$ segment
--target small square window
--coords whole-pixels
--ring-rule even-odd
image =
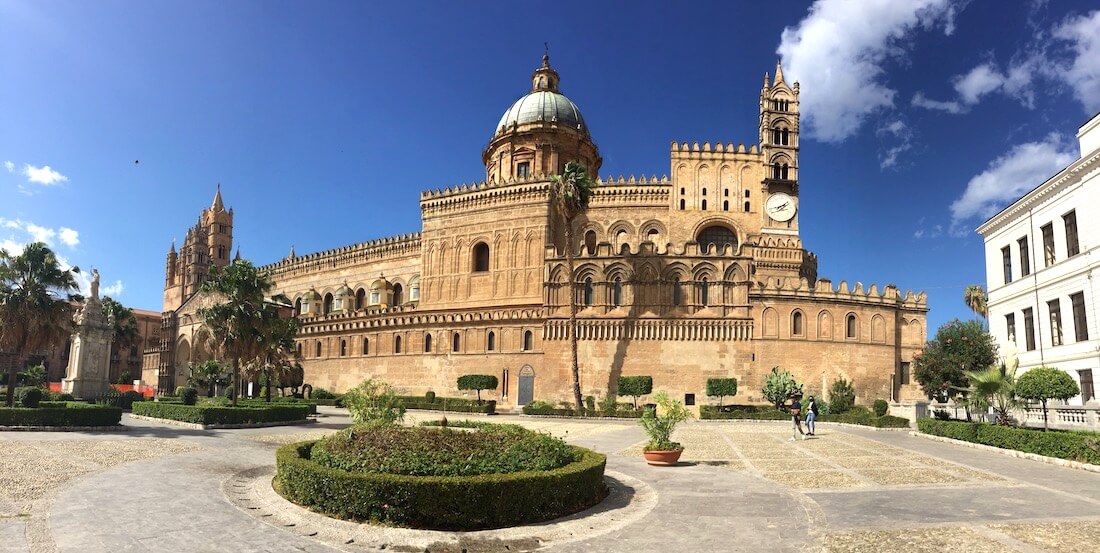
[[[517,166],[516,174],[518,178],[526,178],[530,176],[530,162],[520,162]]]
[[[691,393],[687,393],[684,397],[684,406],[693,406],[696,404],[695,399],[695,394]]]

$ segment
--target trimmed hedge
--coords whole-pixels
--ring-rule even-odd
[[[919,430],[923,433],[991,446],[1092,464],[1100,466],[1100,433],[1092,432],[1062,431],[1044,431],[1016,427],[993,425],[985,423],[945,421],[928,418],[920,418],[917,422]]]
[[[261,406],[242,405],[235,408],[231,407],[204,405],[184,405],[179,403],[161,402],[140,402],[133,404],[133,414],[150,417],[167,419],[190,423],[208,425],[251,424],[277,422],[290,422],[306,420],[310,412],[312,406],[303,404],[296,405],[292,404]]]
[[[0,426],[118,426],[122,415],[122,409],[115,407],[100,406],[79,402],[69,402],[62,408],[55,407],[23,408],[0,408]]]
[[[365,520],[410,527],[446,530],[470,530],[505,527],[548,520],[585,509],[601,501],[608,494],[603,479],[607,456],[583,448],[573,447],[577,461],[553,470],[481,475],[468,477],[412,476],[351,472],[321,466],[309,459],[316,440],[282,446],[276,453],[277,470],[275,489],[288,500],[334,517],[361,521]]]
[[[543,404],[530,403],[521,408],[524,415],[543,415],[577,417],[596,417],[619,418],[641,418],[644,409],[636,410],[630,410],[602,411],[598,409],[585,409],[583,413],[579,413],[576,409],[570,409],[550,406]]]
[[[494,414],[496,410],[496,400],[485,400],[479,406],[478,401],[461,398],[453,398],[435,397],[433,402],[429,402],[425,396],[396,396],[402,405],[407,409],[442,410],[446,407],[446,411]]]
[[[700,409],[700,419],[711,420],[790,420],[791,415],[785,412],[777,410],[770,406],[759,408],[755,406],[735,406],[730,410],[723,409],[720,413],[716,405],[702,405]],[[878,418],[865,409],[857,409],[849,412],[833,415],[820,415],[815,418],[816,422],[834,422],[852,424],[882,428],[909,428],[909,419],[887,415]]]

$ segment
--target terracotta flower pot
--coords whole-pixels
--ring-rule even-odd
[[[647,464],[658,466],[671,466],[676,464],[684,449],[678,449],[676,450],[667,450],[643,451]]]

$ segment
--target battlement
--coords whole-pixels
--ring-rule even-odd
[[[753,144],[746,149],[745,144],[741,143],[735,146],[731,143],[724,144],[717,142],[712,146],[710,142],[704,142],[702,146],[696,141],[690,144],[686,142],[671,141],[671,151],[673,154],[682,153],[723,153],[746,154],[760,154],[759,145]]]
[[[881,292],[876,284],[872,284],[866,289],[861,282],[856,282],[854,289],[850,289],[847,281],[843,279],[835,289],[830,279],[820,277],[813,285],[805,278],[798,279],[774,277],[756,283],[751,295],[773,297],[792,297],[836,301],[890,305],[899,305],[907,309],[927,311],[927,295],[924,291],[914,294],[913,290],[907,290],[903,296],[897,287],[891,284],[886,285]]]
[[[269,272],[274,276],[302,270],[309,271],[319,271],[345,265],[353,264],[416,252],[420,250],[421,236],[419,232],[373,240],[300,256],[289,256],[271,264],[261,266],[260,270]]]

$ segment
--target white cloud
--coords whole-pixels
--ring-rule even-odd
[[[53,246],[53,239],[57,234],[55,230],[37,225],[33,223],[26,223],[23,228],[31,237],[34,242],[43,242],[49,245]]]
[[[896,167],[900,156],[913,148],[912,140],[913,132],[905,122],[899,119],[895,119],[880,127],[875,133],[884,140],[893,140],[894,144],[879,152],[880,169],[885,169]]]
[[[784,29],[778,49],[789,76],[806,86],[800,97],[800,106],[811,136],[827,142],[840,142],[853,135],[872,114],[893,106],[896,91],[883,84],[885,61],[903,56],[905,37],[919,27],[927,28],[942,22],[948,32],[953,30],[954,7],[946,0],[866,0],[855,2],[844,0],[817,0],[807,15],[796,27]]]
[[[1053,34],[1056,38],[1072,43],[1075,58],[1062,74],[1073,89],[1075,96],[1089,114],[1100,111],[1100,9],[1089,14],[1069,20],[1054,29]]]
[[[17,242],[10,238],[0,238],[0,249],[7,252],[11,255],[16,256],[21,254],[25,246],[24,243]]]
[[[42,167],[36,167],[29,164],[24,164],[22,174],[26,176],[29,182],[37,183],[47,186],[53,185],[68,181],[68,177],[65,176],[46,165]]]
[[[66,227],[59,227],[58,236],[63,244],[71,248],[79,244],[79,235],[76,230]]]
[[[959,102],[951,101],[943,101],[933,100],[925,97],[923,93],[918,91],[914,96],[911,102],[913,106],[928,109],[943,111],[954,114],[962,113],[966,110]]]
[[[990,64],[986,63],[973,68],[968,74],[959,77],[955,84],[955,89],[959,95],[961,101],[969,105],[977,104],[981,97],[1000,88],[1005,82],[1005,77]]]
[[[955,235],[964,235],[969,231],[962,226],[976,217],[988,218],[1065,167],[1077,157],[1072,144],[1053,133],[1040,142],[1030,142],[1014,146],[1009,152],[993,160],[985,171],[971,178],[964,193],[950,205],[952,215],[951,232]]]
[[[109,295],[107,296],[117,297],[121,295],[124,289],[123,281],[117,279],[114,284],[108,286],[102,287],[100,291],[100,295],[102,296]]]
[[[955,76],[953,85],[958,100],[942,101],[927,98],[923,93],[918,91],[913,97],[912,105],[927,109],[943,111],[954,114],[966,113],[984,97],[999,91],[1011,96],[1027,107],[1034,107],[1034,93],[1032,87],[1034,76],[1042,72],[1042,55],[1036,54],[1026,58],[1013,61],[1003,73],[994,64],[989,62],[978,65],[965,74]]]
[[[15,166],[14,162],[10,161],[4,161],[4,166],[8,173],[13,173],[14,171]]]

